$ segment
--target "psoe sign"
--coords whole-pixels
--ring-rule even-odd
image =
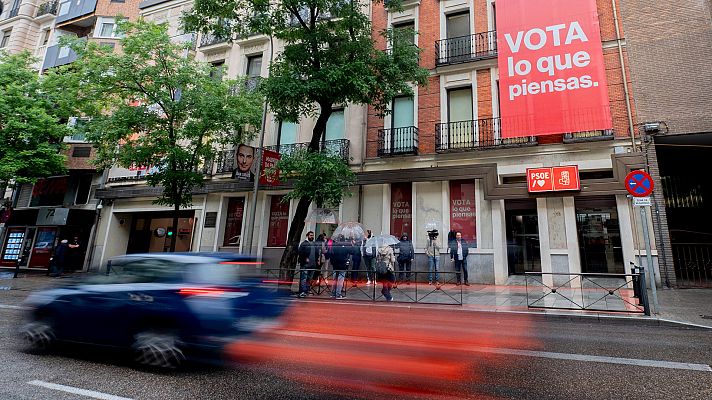
[[[527,175],[528,193],[546,192],[565,191],[580,190],[580,181],[578,167],[576,164],[571,166],[565,166],[538,168],[533,168],[527,169]]]

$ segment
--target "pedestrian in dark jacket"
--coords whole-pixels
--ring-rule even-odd
[[[346,241],[344,237],[340,236],[332,245],[329,258],[334,272],[334,278],[335,282],[332,297],[339,299],[345,298],[343,289],[344,281],[348,265],[347,265],[351,250],[351,243]]]
[[[68,240],[64,239],[57,246],[54,251],[54,256],[52,260],[53,273],[51,275],[55,277],[61,277],[65,267],[67,255],[68,248]]]
[[[455,236],[455,240],[450,243],[449,251],[451,260],[454,264],[456,272],[457,285],[461,285],[461,269],[464,276],[464,283],[467,287],[470,285],[468,281],[467,258],[469,251],[469,245],[462,237],[461,232],[457,231]]]
[[[350,252],[351,260],[351,282],[355,287],[355,285],[359,278],[359,271],[361,267],[361,259],[362,261],[361,249],[363,245],[363,240],[361,239],[357,240],[355,239],[350,240],[351,246]]]
[[[407,284],[410,284],[411,276],[412,262],[414,258],[414,248],[412,243],[409,239],[407,234],[405,232],[401,237],[398,245],[399,253],[397,259],[399,267],[399,281],[404,281],[404,277]]]
[[[300,267],[300,292],[298,296],[302,299],[308,295],[310,279],[317,265],[317,260],[320,255],[319,249],[314,241],[314,231],[308,231],[306,238],[300,245],[298,249],[298,255]]]

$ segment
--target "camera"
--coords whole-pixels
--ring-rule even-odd
[[[432,231],[427,231],[428,235],[428,237],[432,240],[437,238],[438,236],[438,231],[436,230],[430,230]]]

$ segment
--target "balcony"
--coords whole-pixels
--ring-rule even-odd
[[[418,155],[418,139],[419,131],[417,127],[412,126],[406,127],[379,130],[378,135],[378,157],[404,155]]]
[[[493,58],[497,57],[497,39],[496,30],[469,35],[439,40],[435,42],[436,66],[450,65]]]
[[[39,18],[45,16],[56,16],[58,9],[58,0],[53,0],[44,3],[39,6],[36,13],[35,18]]]
[[[224,150],[218,154],[216,174],[225,173],[231,173],[235,168],[235,150]]]
[[[500,118],[487,118],[483,119],[444,123],[436,124],[436,152],[496,149],[518,147],[525,147],[538,145],[536,137],[500,138],[501,130]]]
[[[56,20],[57,27],[61,24],[95,12],[97,3],[97,0],[90,0],[68,1],[64,0],[59,5],[59,11]],[[83,26],[87,24],[82,24]]]
[[[588,142],[610,140],[614,140],[614,131],[611,129],[607,130],[599,130],[569,133],[564,134],[563,141],[565,143],[571,143]]]
[[[200,47],[204,47],[211,46],[223,43],[227,44],[227,38],[224,38],[216,35],[210,34],[203,34],[200,41]]]
[[[47,48],[45,58],[42,67],[43,70],[63,65],[69,64],[77,59],[77,54],[72,50],[68,47],[64,47],[59,45],[54,45]]]
[[[349,153],[349,147],[350,143],[348,139],[336,139],[334,140],[328,140],[320,142],[320,148],[322,152],[340,157],[344,162],[348,164],[350,160]],[[300,150],[306,150],[309,145],[308,141],[304,143],[287,144],[270,146],[265,146],[265,149],[277,152],[284,155],[293,153]]]

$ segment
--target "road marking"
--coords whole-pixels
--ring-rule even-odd
[[[109,394],[80,388],[47,382],[39,380],[34,380],[26,383],[31,385],[38,386],[54,390],[70,393],[102,400],[134,400],[129,398]]]
[[[579,354],[563,353],[540,351],[486,347],[464,347],[457,349],[473,352],[543,358],[587,362],[592,362],[627,365],[658,368],[712,372],[712,366],[705,364],[690,363],[641,359],[625,358]],[[361,341],[366,342],[372,342],[372,339],[345,335],[295,331],[279,330],[272,333],[288,336],[315,338],[355,342]],[[411,343],[395,340],[387,340],[379,339],[380,343],[391,342],[395,345],[422,347],[438,347],[435,345],[424,343]]]
[[[0,309],[9,309],[22,310],[29,309],[28,307],[22,306],[12,305],[0,304]]]

